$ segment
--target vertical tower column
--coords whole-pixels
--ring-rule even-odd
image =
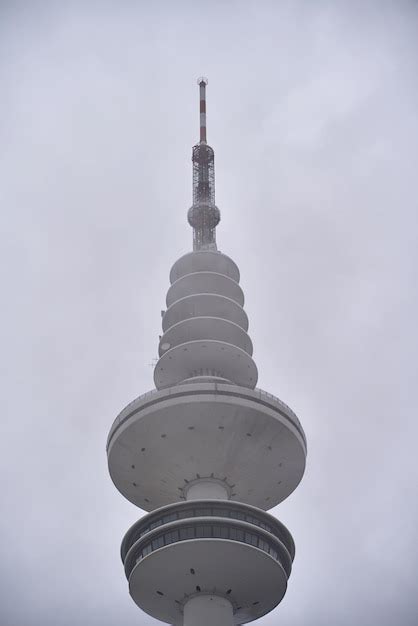
[[[229,500],[230,495],[229,495],[227,487],[220,481],[215,479],[208,478],[206,479],[200,479],[193,481],[185,492],[186,500],[199,500],[212,499]]]
[[[220,596],[209,594],[202,594],[193,597],[188,600],[184,607],[184,617],[183,626],[233,626],[234,624],[232,604],[225,598]]]
[[[231,602],[224,597],[213,594],[202,593],[189,599],[184,606],[184,617],[183,626],[234,626],[233,613],[233,608]],[[227,487],[218,480],[209,478],[205,479],[203,478],[197,480],[190,485],[186,492],[186,500],[216,499],[223,500],[229,500],[229,495]]]

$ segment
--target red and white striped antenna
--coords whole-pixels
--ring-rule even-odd
[[[206,124],[206,85],[208,84],[208,80],[204,77],[200,77],[197,81],[200,89],[200,143],[207,143]]]

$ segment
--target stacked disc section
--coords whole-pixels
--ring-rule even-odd
[[[293,540],[285,526],[265,511],[284,500],[297,486],[304,473],[306,457],[306,439],[300,422],[291,409],[279,399],[257,388],[257,369],[252,357],[252,346],[237,265],[227,256],[210,248],[185,254],[172,266],[159,344],[159,359],[154,371],[155,389],[135,399],[119,414],[111,428],[107,446],[109,469],[114,484],[129,501],[150,512],[132,526],[122,542],[121,554],[131,596],[138,606],[155,618],[175,626],[232,626],[250,622],[270,612],[284,598],[295,552]]]
[[[197,621],[193,620],[192,624],[206,624],[204,617],[206,610],[211,610],[212,600],[223,598],[230,607],[230,619],[212,623],[222,626],[226,623],[233,624],[242,624],[258,618],[272,610],[281,600],[285,594],[295,552],[294,542],[286,527],[267,513],[242,503],[208,500],[202,500],[175,504],[161,508],[147,515],[134,524],[126,534],[121,547],[121,554],[132,598],[144,611],[165,622],[177,624],[186,619],[187,608],[193,598],[203,597],[205,603]]]
[[[220,252],[209,250],[203,250],[186,254],[175,263],[170,273],[171,285],[167,294],[167,310],[163,313],[162,323],[163,333],[159,345],[159,359],[154,370],[154,379],[157,390],[177,385],[185,381],[218,380],[254,389],[257,382],[257,369],[252,357],[252,343],[247,333],[248,327],[248,318],[243,308],[244,296],[239,283],[239,271],[235,263],[228,257]]]

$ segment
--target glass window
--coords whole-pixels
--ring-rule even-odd
[[[157,527],[161,525],[163,520],[159,519],[150,524],[149,529],[152,530]]]
[[[151,544],[149,544],[145,546],[142,551],[142,555],[145,556],[151,552]]]
[[[259,541],[259,545],[258,547],[264,551],[268,553],[269,551],[269,547],[268,543],[264,540],[260,538]]]
[[[254,546],[257,546],[258,542],[258,538],[255,534],[247,532],[245,532],[245,543],[247,543]]]
[[[166,545],[179,541],[179,534],[177,530],[173,531],[172,531],[165,534],[165,541]]]
[[[163,517],[163,521],[164,523],[168,523],[177,519],[177,515],[176,513],[172,513]]]
[[[220,538],[221,536],[221,529],[222,527],[218,525],[214,525],[213,528],[213,537]]]
[[[211,537],[212,535],[212,527],[209,525],[200,525],[196,527],[196,537]]]
[[[244,532],[242,529],[234,528],[230,528],[229,535],[231,539],[239,541],[244,541]]]
[[[180,529],[180,540],[192,539],[195,536],[193,527],[184,527]]]
[[[152,550],[155,550],[159,548],[164,546],[164,537],[162,536],[160,536],[152,540]]]
[[[213,537],[228,539],[229,537],[229,530],[227,526],[214,525],[213,528]]]

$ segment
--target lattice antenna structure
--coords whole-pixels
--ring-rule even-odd
[[[216,227],[220,220],[220,212],[215,203],[215,182],[214,151],[207,143],[206,118],[206,91],[207,79],[199,77],[198,81],[200,97],[200,141],[192,149],[193,177],[193,204],[188,213],[188,221],[193,229],[193,250],[210,249],[216,250]]]

